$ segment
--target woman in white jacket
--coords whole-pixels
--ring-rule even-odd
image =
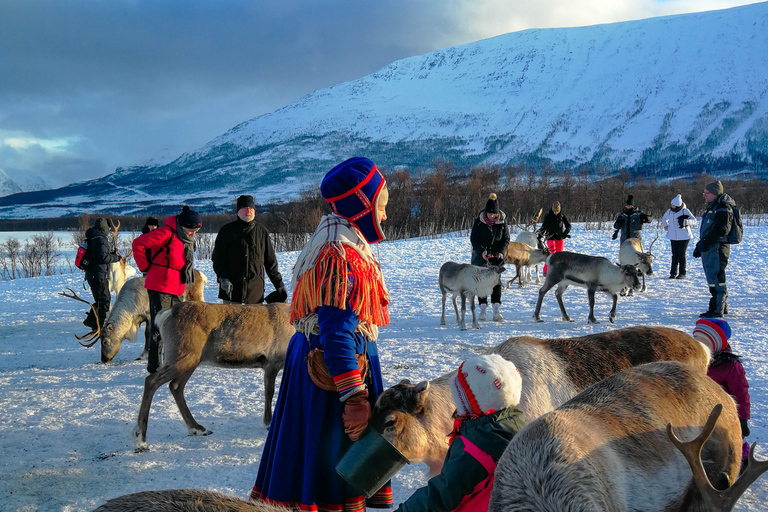
[[[692,228],[696,228],[697,222],[695,216],[688,210],[679,193],[672,199],[670,209],[666,212],[662,218],[662,225],[667,231],[667,237],[671,242],[672,261],[669,279],[684,279],[686,276],[686,253],[689,242],[692,237]]]

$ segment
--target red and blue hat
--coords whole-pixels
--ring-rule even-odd
[[[354,224],[358,228],[369,243],[375,243],[385,239],[378,220],[376,203],[380,193],[385,185],[385,179],[372,160],[362,157],[353,157],[337,165],[327,173],[321,184],[321,194],[331,207],[333,212],[345,218]]]
[[[708,346],[711,350],[712,354],[716,354],[727,348],[728,344],[727,341],[731,335],[731,329],[726,321],[717,319],[709,319],[703,318],[696,322],[692,337],[698,341]]]

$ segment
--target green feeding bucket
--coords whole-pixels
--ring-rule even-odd
[[[337,473],[353,486],[369,498],[399,471],[403,466],[410,462],[392,444],[383,437],[381,433],[372,428],[368,427],[361,438],[352,444],[350,448],[336,466]]]

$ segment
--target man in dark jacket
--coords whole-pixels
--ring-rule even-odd
[[[636,210],[635,205],[634,196],[630,193],[627,199],[625,208],[619,215],[614,224],[615,231],[612,237],[615,241],[620,231],[620,243],[622,243],[628,238],[636,238],[642,240],[642,236],[641,232],[643,228],[643,224],[650,223],[651,219],[649,215]]]
[[[120,257],[117,253],[115,245],[110,235],[111,220],[103,218],[97,218],[93,226],[87,230],[85,234],[88,246],[88,257],[91,262],[89,266],[85,271],[85,277],[93,294],[94,306],[98,316],[98,326],[102,328],[110,307],[111,297],[109,289],[109,264],[119,261]],[[83,324],[95,330],[97,326],[93,311],[90,311]]]
[[[708,310],[698,316],[709,318],[721,318],[728,313],[727,302],[728,295],[725,270],[727,266],[730,254],[730,246],[726,238],[730,231],[733,220],[733,209],[736,205],[734,200],[728,195],[724,193],[722,184],[719,180],[706,185],[703,194],[707,207],[702,217],[700,228],[700,238],[693,251],[694,258],[701,258],[711,297],[709,303]]]
[[[217,275],[220,287],[218,296],[225,304],[234,303],[257,304],[263,302],[286,302],[287,292],[278,268],[278,264],[268,231],[261,225],[255,222],[255,207],[254,198],[249,195],[241,195],[237,200],[236,210],[237,214],[236,220],[223,226],[217,235],[212,256],[213,269]],[[276,290],[264,298],[265,285],[265,271]]]
[[[506,214],[500,210],[496,194],[491,193],[484,210],[480,212],[473,225],[470,236],[472,251],[471,264],[479,266],[498,265],[503,264],[507,247],[510,241],[510,236],[506,221]],[[493,310],[493,321],[503,321],[500,311],[501,297],[501,286],[497,285],[493,288],[491,299]],[[477,297],[480,305],[480,320],[486,320],[487,297]]]

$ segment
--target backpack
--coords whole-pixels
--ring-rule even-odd
[[[743,226],[739,210],[735,205],[732,209],[732,218],[731,227],[729,232],[726,236],[726,243],[731,244],[737,244],[741,242],[743,237]]]
[[[88,253],[89,245],[87,239],[82,241],[77,250],[75,258],[74,263],[77,268],[81,270],[89,270],[91,263],[91,259]]]

